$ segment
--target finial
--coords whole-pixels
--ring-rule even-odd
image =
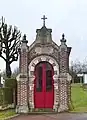
[[[24,34],[23,39],[24,40],[26,40],[26,34]]]
[[[63,38],[59,41],[63,42],[66,42],[65,36],[63,32],[62,37]]]
[[[28,43],[28,41],[26,39],[26,34],[24,34],[22,41],[24,43]]]
[[[40,19],[43,19],[43,26],[45,26],[45,20],[48,18],[44,16],[46,15],[43,15],[43,18]]]
[[[63,32],[62,37],[63,41],[65,36]]]

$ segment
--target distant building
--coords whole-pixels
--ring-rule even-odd
[[[85,73],[77,74],[77,75],[79,78],[80,79],[80,83],[82,83],[87,84],[87,72],[83,72]]]

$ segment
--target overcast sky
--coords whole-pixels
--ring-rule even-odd
[[[24,32],[27,36],[29,46],[35,39],[36,35],[36,29],[42,27],[42,22],[41,17],[45,14],[48,19],[46,21],[46,25],[47,27],[52,29],[52,37],[55,42],[59,45],[60,45],[60,42],[61,34],[64,33],[67,40],[67,45],[72,47],[72,49],[70,57],[70,61],[74,61],[77,59],[81,61],[83,61],[86,59],[87,59],[87,24],[87,0],[0,0],[0,16],[4,16],[6,20],[7,23],[12,25],[16,25],[24,35]],[[4,70],[5,68],[5,63],[1,58],[0,61],[0,66],[1,70]],[[18,62],[14,62],[12,65],[12,70],[18,66]]]

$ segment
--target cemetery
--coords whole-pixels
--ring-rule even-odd
[[[42,19],[43,20],[43,24],[41,28],[40,29],[36,29],[36,37],[34,41],[31,45],[28,45],[28,42],[26,34],[23,35],[21,40],[21,33],[16,27],[12,28],[12,26],[8,26],[3,20],[3,16],[2,19],[0,29],[0,56],[6,63],[6,76],[3,76],[3,85],[1,82],[1,74],[0,77],[0,117],[4,118],[4,116],[7,117],[25,113],[29,114],[48,113],[58,113],[56,114],[63,112],[87,112],[87,91],[86,86],[84,90],[84,84],[86,84],[87,86],[87,75],[85,74],[79,74],[76,76],[83,76],[84,82],[83,83],[81,78],[79,83],[71,83],[73,77],[70,73],[69,59],[70,53],[70,51],[74,49],[67,45],[67,41],[63,32],[60,41],[60,45],[57,45],[52,39],[52,29],[46,27],[45,19],[46,20],[45,14]],[[12,62],[17,61],[19,57],[19,70],[18,74],[14,77],[12,77],[11,66],[10,66]],[[6,58],[4,58],[3,53],[4,52],[6,56]]]

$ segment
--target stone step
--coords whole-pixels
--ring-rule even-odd
[[[30,112],[26,114],[32,115],[36,115],[47,114],[58,114],[58,112]]]
[[[34,112],[54,112],[54,110],[50,108],[38,108],[34,109]]]

